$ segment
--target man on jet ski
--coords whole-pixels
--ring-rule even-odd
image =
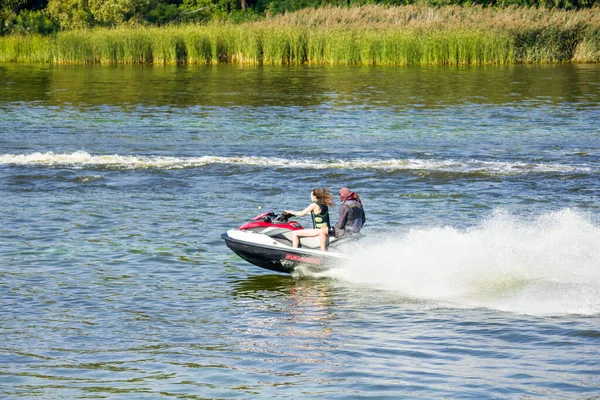
[[[346,187],[342,187],[339,192],[340,200],[342,204],[340,205],[338,222],[335,226],[335,236],[338,237],[358,233],[366,221],[366,216],[360,199],[357,193],[351,191]]]

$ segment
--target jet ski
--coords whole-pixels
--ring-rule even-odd
[[[279,215],[272,212],[266,212],[253,218],[236,229],[231,229],[221,235],[226,244],[232,251],[245,260],[259,267],[278,272],[292,274],[300,265],[312,272],[322,272],[351,258],[346,251],[353,247],[357,247],[357,241],[363,236],[359,233],[336,238],[331,233],[328,237],[327,251],[321,251],[319,237],[300,237],[299,248],[294,248],[292,242],[292,231],[304,229],[301,224],[295,221],[290,221],[292,215],[285,212]]]

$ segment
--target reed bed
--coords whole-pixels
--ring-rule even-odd
[[[600,62],[600,10],[562,11],[517,8],[499,9],[472,7],[443,7],[438,9],[414,6],[391,7],[379,6],[365,6],[350,8],[332,8],[308,9],[251,23],[237,24],[218,22],[205,25],[190,25],[83,30],[62,32],[53,37],[31,36],[0,37],[0,62],[49,62],[61,64],[208,64],[227,63],[281,65],[300,64],[331,65],[484,65],[521,63]]]

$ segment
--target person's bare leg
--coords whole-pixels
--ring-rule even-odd
[[[299,238],[302,237],[312,237],[317,236],[323,231],[316,229],[303,229],[305,230],[301,230],[295,231],[293,233],[293,247],[295,248],[299,247]]]
[[[320,235],[319,233],[320,239],[321,251],[326,251],[326,245],[327,235],[321,229]]]

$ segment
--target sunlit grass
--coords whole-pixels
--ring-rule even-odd
[[[261,21],[236,25],[228,22],[218,22],[205,25],[187,25],[160,27],[124,27],[112,29],[100,28],[88,30],[62,32],[53,37],[31,36],[0,37],[0,62],[22,62],[72,64],[96,63],[111,64],[207,64],[227,63],[287,65],[292,64],[337,65],[481,65],[523,63],[600,62],[600,10],[566,11],[515,8],[499,9],[472,7],[443,7],[438,9],[414,6],[393,7],[364,6],[351,8],[331,8],[309,9],[265,19]]]
[[[36,35],[26,36],[0,37],[0,62],[18,62],[43,63],[52,62],[54,41],[52,38]]]

